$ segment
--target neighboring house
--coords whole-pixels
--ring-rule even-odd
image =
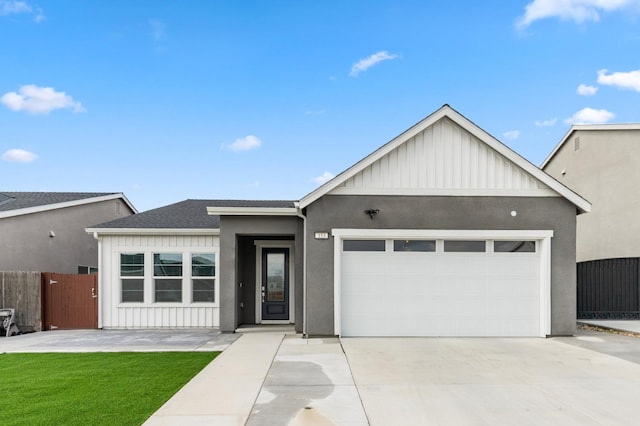
[[[571,189],[579,193],[593,204],[592,212],[578,217],[576,257],[578,265],[578,316],[582,318],[640,317],[640,296],[638,287],[640,248],[638,237],[640,233],[640,193],[638,189],[640,182],[640,124],[605,124],[601,125],[573,125],[541,166],[543,170]]]
[[[138,213],[122,193],[76,193],[54,192],[0,192],[0,234],[2,238],[0,245],[0,271],[28,271],[70,273],[94,273],[98,265],[98,241],[85,232],[85,228],[92,224],[132,215]]]
[[[371,336],[530,336],[569,335],[575,332],[575,214],[589,211],[590,204],[498,141],[450,107],[446,105],[300,200],[286,201],[189,200],[86,229],[100,238],[100,326],[106,328],[181,327],[218,327],[229,333],[244,324],[294,323],[297,331],[312,335]]]

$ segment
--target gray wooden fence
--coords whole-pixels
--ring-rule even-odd
[[[16,315],[16,323],[19,329],[24,332],[31,331],[41,331],[42,327],[42,305],[41,282],[41,272],[13,271],[0,271],[0,308],[14,308]]]

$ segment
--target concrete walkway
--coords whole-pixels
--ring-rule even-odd
[[[367,420],[345,356],[338,339],[302,339],[300,335],[286,335],[280,332],[259,332],[244,334],[147,420],[146,425],[279,425],[368,425]]]

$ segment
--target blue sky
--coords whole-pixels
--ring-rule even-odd
[[[0,191],[89,191],[124,192],[140,212],[188,198],[300,199],[325,178],[342,171],[446,103],[538,166],[573,123],[620,123],[640,121],[640,0],[408,1],[166,1],[0,0]]]

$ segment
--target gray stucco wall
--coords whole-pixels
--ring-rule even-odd
[[[234,332],[246,317],[239,303],[245,299],[244,290],[239,287],[240,279],[251,279],[251,272],[237,270],[242,264],[239,254],[247,254],[247,248],[238,246],[238,236],[253,237],[293,237],[295,242],[294,274],[295,302],[295,327],[298,332],[302,332],[302,323],[303,289],[302,285],[303,275],[303,226],[302,219],[295,217],[226,216],[221,216],[220,221],[220,325],[222,332]],[[246,289],[246,291],[255,291],[255,282]],[[255,260],[255,254],[248,261]],[[251,268],[255,272],[255,264]]]
[[[577,262],[611,258],[640,256],[640,246],[636,238],[640,233],[640,223],[637,219],[640,212],[640,193],[638,186],[640,179],[640,131],[628,130],[577,130],[570,137],[544,168],[546,172],[585,198],[593,204],[591,212],[578,216],[577,225]],[[576,150],[575,141],[579,137],[579,149]]]
[[[129,207],[120,199],[105,201],[30,214],[0,219],[0,270],[15,271],[30,271],[68,273],[78,273],[78,266],[98,267],[98,241],[85,232],[84,228],[133,214]],[[49,237],[50,230],[54,232],[55,237]]]
[[[515,229],[554,230],[551,246],[551,330],[553,335],[569,335],[575,333],[576,319],[576,282],[575,251],[576,207],[563,198],[460,197],[361,196],[325,196],[307,207],[307,334],[312,335],[334,335],[333,286],[334,260],[333,239],[317,240],[313,238],[315,232],[330,232],[335,228],[422,229],[478,229],[482,230]],[[381,210],[373,221],[363,211],[371,208]],[[513,210],[517,211],[517,217],[510,216]]]

